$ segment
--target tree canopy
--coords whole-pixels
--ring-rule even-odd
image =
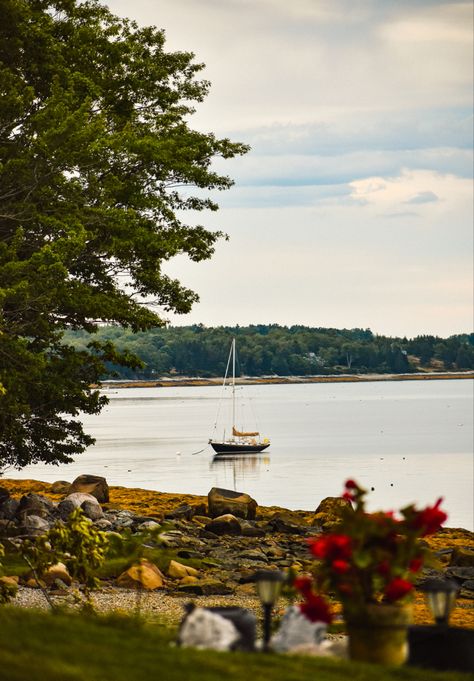
[[[178,327],[157,328],[135,333],[128,329],[106,326],[99,329],[97,336],[103,341],[111,341],[121,351],[130,351],[143,361],[140,368],[121,367],[108,362],[105,378],[140,379],[151,380],[165,376],[196,376],[207,377],[224,376],[229,348],[232,337],[237,339],[238,360],[236,368],[238,375],[263,376],[267,375],[300,376],[327,374],[405,373],[420,370],[429,372],[474,369],[474,334],[459,334],[445,339],[433,336],[418,336],[412,339],[375,335],[368,329],[341,329],[299,326],[286,327],[274,324],[230,327],[205,327],[201,325]],[[67,332],[67,342],[79,350],[86,349],[90,337],[86,332]]]
[[[194,262],[209,258],[220,233],[192,223],[193,211],[218,209],[206,190],[228,188],[233,182],[213,169],[213,158],[229,158],[247,152],[247,146],[192,129],[188,123],[196,105],[206,96],[210,83],[199,78],[203,65],[195,62],[193,53],[166,51],[164,32],[153,27],[139,28],[134,22],[116,17],[96,0],[0,0],[0,295],[0,426],[0,469],[8,465],[22,466],[35,461],[66,462],[92,442],[76,418],[79,412],[96,413],[104,401],[90,386],[102,374],[105,360],[132,366],[138,363],[129,353],[117,353],[109,341],[94,340],[81,350],[62,341],[65,328],[94,332],[102,322],[117,324],[138,331],[162,324],[161,315],[143,302],[151,299],[165,311],[188,312],[198,295],[166,275],[162,264],[177,254],[187,254]]]

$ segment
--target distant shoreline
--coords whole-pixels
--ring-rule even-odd
[[[318,383],[332,383],[394,381],[432,380],[467,379],[474,379],[474,371],[464,372],[439,372],[404,374],[356,374],[297,376],[270,376],[252,377],[248,376],[236,378],[236,384],[243,385],[299,384]],[[124,379],[104,381],[99,385],[92,386],[104,389],[117,388],[189,387],[198,386],[218,386],[222,384],[222,378],[216,377],[207,378],[195,377],[174,377],[149,380],[128,380]]]

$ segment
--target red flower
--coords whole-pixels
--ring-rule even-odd
[[[354,495],[347,491],[343,493],[342,498],[352,503],[355,499]]]
[[[376,569],[379,574],[383,576],[387,576],[390,572],[390,565],[389,560],[385,559],[378,565]]]
[[[350,570],[351,568],[350,564],[347,561],[339,559],[337,559],[332,562],[332,567],[334,571],[338,574],[344,574]]]
[[[423,564],[423,562],[422,558],[416,557],[418,558],[413,558],[410,562],[408,567],[411,572],[415,573],[419,572]]]
[[[388,601],[391,602],[398,600],[408,594],[413,588],[413,584],[399,577],[395,577],[386,587],[385,592],[385,596]]]
[[[345,484],[345,488],[348,489],[352,489],[357,490],[358,488],[358,486],[356,482],[352,479],[348,479]]]
[[[315,557],[322,560],[327,559],[331,561],[339,559],[344,560],[350,558],[352,554],[351,539],[349,536],[340,534],[329,534],[316,539],[309,540],[310,551]]]
[[[433,507],[427,507],[423,510],[417,513],[412,523],[412,528],[422,530],[421,536],[426,536],[434,533],[440,529],[441,525],[449,516],[439,508],[443,498],[439,498]]]
[[[317,595],[311,594],[303,603],[299,604],[300,611],[311,621],[314,622],[321,621],[330,624],[333,618],[329,606],[324,599]]]
[[[311,577],[307,576],[299,576],[294,581],[294,587],[302,594],[306,597],[311,593],[312,587],[312,581]]]

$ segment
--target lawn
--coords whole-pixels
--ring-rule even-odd
[[[142,625],[131,618],[103,617],[43,613],[4,606],[0,611],[0,681],[118,681],[141,681],[158,678],[164,681],[216,681],[249,678],[259,681],[345,681],[424,681],[465,681],[470,677],[459,673],[440,673],[412,668],[389,669],[373,665],[364,665],[324,658],[315,658],[257,653],[220,653],[176,648],[171,644],[175,631],[161,626]]]

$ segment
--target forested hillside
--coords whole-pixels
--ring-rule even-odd
[[[157,328],[137,333],[114,326],[103,326],[92,338],[103,341],[112,340],[119,350],[126,350],[138,356],[144,365],[141,369],[136,370],[110,365],[108,377],[147,379],[170,375],[211,377],[224,375],[231,338],[236,336],[238,353],[237,374],[253,376],[276,375],[280,376],[349,373],[404,373],[422,370],[457,370],[474,369],[474,334],[461,334],[447,338],[425,335],[410,339],[374,335],[369,329],[333,329],[298,326],[260,325],[244,327],[225,327],[207,328],[201,325],[184,327]],[[92,337],[84,332],[67,332],[64,342],[78,349],[85,349]]]

